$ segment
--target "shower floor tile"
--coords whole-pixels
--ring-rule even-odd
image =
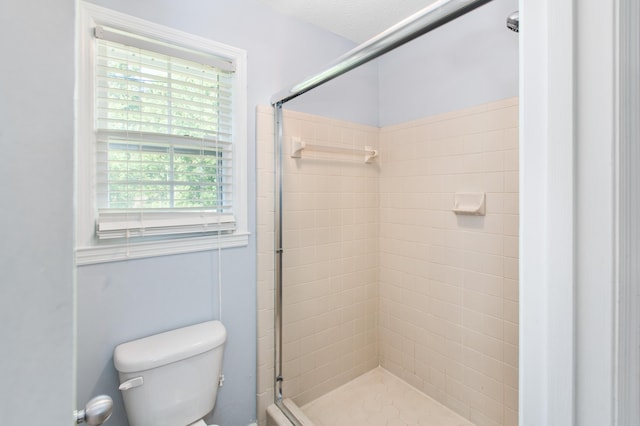
[[[335,390],[301,407],[305,415],[317,426],[474,426],[470,422],[383,369],[379,367],[370,371]]]

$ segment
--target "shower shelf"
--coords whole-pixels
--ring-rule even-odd
[[[291,141],[291,158],[302,158],[302,151],[306,150],[324,152],[330,152],[355,155],[363,155],[364,163],[372,163],[375,158],[378,157],[378,151],[370,146],[366,146],[362,148],[352,148],[336,146],[329,146],[306,143],[299,138],[293,137]]]
[[[457,215],[467,215],[484,216],[486,213],[486,195],[484,192],[464,193],[454,193],[454,203],[453,212]]]

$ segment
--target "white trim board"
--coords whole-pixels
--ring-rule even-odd
[[[75,256],[76,265],[80,266],[92,264],[160,256],[211,250],[246,246],[248,243],[249,233],[237,234],[238,233],[219,237],[215,235],[184,238],[156,241],[136,242],[89,247],[85,247],[76,249]]]
[[[631,158],[622,151],[638,139],[638,130],[630,123],[638,116],[637,86],[632,90],[625,86],[632,80],[623,73],[631,71],[632,57],[625,58],[623,52],[638,53],[638,35],[619,25],[619,19],[632,14],[635,21],[626,24],[638,29],[638,6],[629,14],[631,0],[576,2],[569,0],[543,0],[532,2],[520,0],[521,142],[521,160],[520,377],[520,425],[589,426],[637,424],[638,357],[637,339],[638,301],[633,297],[620,297],[620,291],[636,292],[619,280],[626,259],[637,262],[639,246],[628,244],[638,224],[640,186],[637,173],[640,163],[637,153]],[[633,420],[621,417],[626,405],[636,405]],[[617,112],[625,105],[634,107],[626,122]],[[624,140],[618,138],[627,125],[634,133]],[[628,277],[627,285],[638,282],[636,267],[635,277]],[[632,377],[623,388],[620,379]]]
[[[618,25],[618,33],[617,46],[619,63],[617,89],[618,120],[619,128],[617,135],[617,217],[618,221],[617,234],[617,277],[618,289],[616,300],[618,309],[616,334],[618,343],[617,352],[615,425],[635,425],[640,424],[640,357],[640,170],[640,148],[637,143],[640,138],[640,130],[637,118],[640,114],[640,77],[637,64],[640,59],[640,4],[635,0],[619,0],[617,21]]]
[[[574,341],[574,238],[573,234],[574,208],[573,192],[574,184],[573,170],[574,140],[573,116],[574,112],[572,53],[573,49],[572,26],[574,10],[571,2],[550,0],[538,2],[520,2],[520,117],[520,370],[519,416],[521,425],[573,425]],[[564,26],[552,25],[557,20],[565,20]]]

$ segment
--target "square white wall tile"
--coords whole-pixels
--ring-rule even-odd
[[[381,154],[372,165],[333,159],[329,153],[300,159],[284,158],[285,221],[283,225],[285,253],[285,364],[287,395],[302,405],[379,364],[478,424],[509,425],[517,421],[518,280],[518,99],[509,99],[380,129],[285,110],[284,141],[296,136],[315,144],[376,147]],[[267,260],[273,257],[273,204],[273,129],[272,110],[267,107],[258,109],[258,231],[259,263],[258,274],[261,340],[260,351],[274,350],[264,337],[273,335],[273,265]],[[457,218],[451,211],[454,192],[480,191],[487,193],[487,216]],[[258,375],[259,417],[261,425],[273,386],[268,377],[274,371],[263,354],[259,369],[271,369]]]

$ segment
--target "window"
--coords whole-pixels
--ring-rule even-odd
[[[77,264],[89,263],[246,244],[246,138],[244,52],[203,39],[85,3],[82,8],[83,14],[82,60],[79,75],[78,187],[79,207]]]

